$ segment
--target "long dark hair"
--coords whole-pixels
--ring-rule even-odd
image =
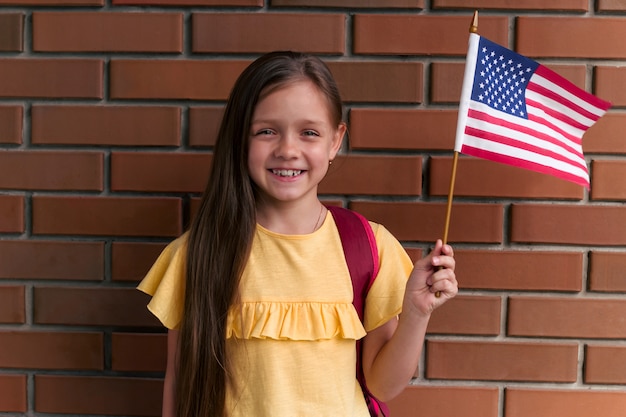
[[[236,298],[240,278],[248,258],[256,226],[256,191],[248,172],[248,149],[250,125],[255,107],[262,95],[291,82],[306,80],[313,82],[328,99],[331,116],[338,127],[342,119],[342,105],[337,86],[327,66],[317,57],[293,52],[273,52],[260,57],[244,70],[235,83],[226,106],[214,151],[211,174],[198,210],[190,227],[187,246],[186,285],[183,317],[179,332],[178,365],[176,379],[176,403],[177,417],[222,417],[225,413],[225,402],[228,379],[228,359],[226,353],[226,327],[229,308]]]

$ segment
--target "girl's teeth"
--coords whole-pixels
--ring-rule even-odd
[[[282,176],[285,177],[291,177],[295,176],[300,175],[302,171],[300,170],[285,170],[287,169],[279,170],[275,170],[277,169],[271,171],[276,175]]]

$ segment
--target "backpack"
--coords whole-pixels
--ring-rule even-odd
[[[343,249],[353,286],[353,304],[361,321],[364,322],[364,311],[366,296],[377,275],[379,267],[378,250],[372,229],[367,219],[358,213],[341,207],[333,206],[328,206],[338,229]],[[356,341],[357,357],[356,372],[358,381],[364,394],[371,417],[380,417],[389,416],[389,411],[386,405],[374,397],[367,388],[361,362],[362,352],[362,339]]]

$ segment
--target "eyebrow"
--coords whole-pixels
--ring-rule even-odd
[[[322,120],[307,119],[303,119],[301,120],[297,120],[297,123],[304,124],[323,124],[327,122]],[[279,119],[253,119],[255,118],[251,119],[251,124],[270,123],[275,123],[279,121]]]

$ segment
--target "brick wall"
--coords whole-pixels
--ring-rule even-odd
[[[0,415],[96,415],[155,416],[160,414],[161,379],[167,350],[163,330],[145,308],[147,298],[133,288],[166,243],[185,230],[203,189],[222,106],[235,77],[257,54],[274,49],[295,49],[319,54],[330,64],[346,101],[350,126],[350,154],[335,165],[320,189],[328,200],[343,202],[388,227],[417,258],[442,236],[458,101],[472,9],[480,9],[479,33],[543,62],[581,87],[613,102],[613,110],[586,134],[584,146],[591,171],[591,192],[554,178],[471,158],[460,158],[449,240],[456,247],[461,294],[434,314],[422,363],[411,386],[391,404],[395,416],[464,417],[622,417],[626,409],[626,235],[626,141],[622,135],[626,127],[626,1],[616,0],[227,0],[0,0],[0,399]]]

